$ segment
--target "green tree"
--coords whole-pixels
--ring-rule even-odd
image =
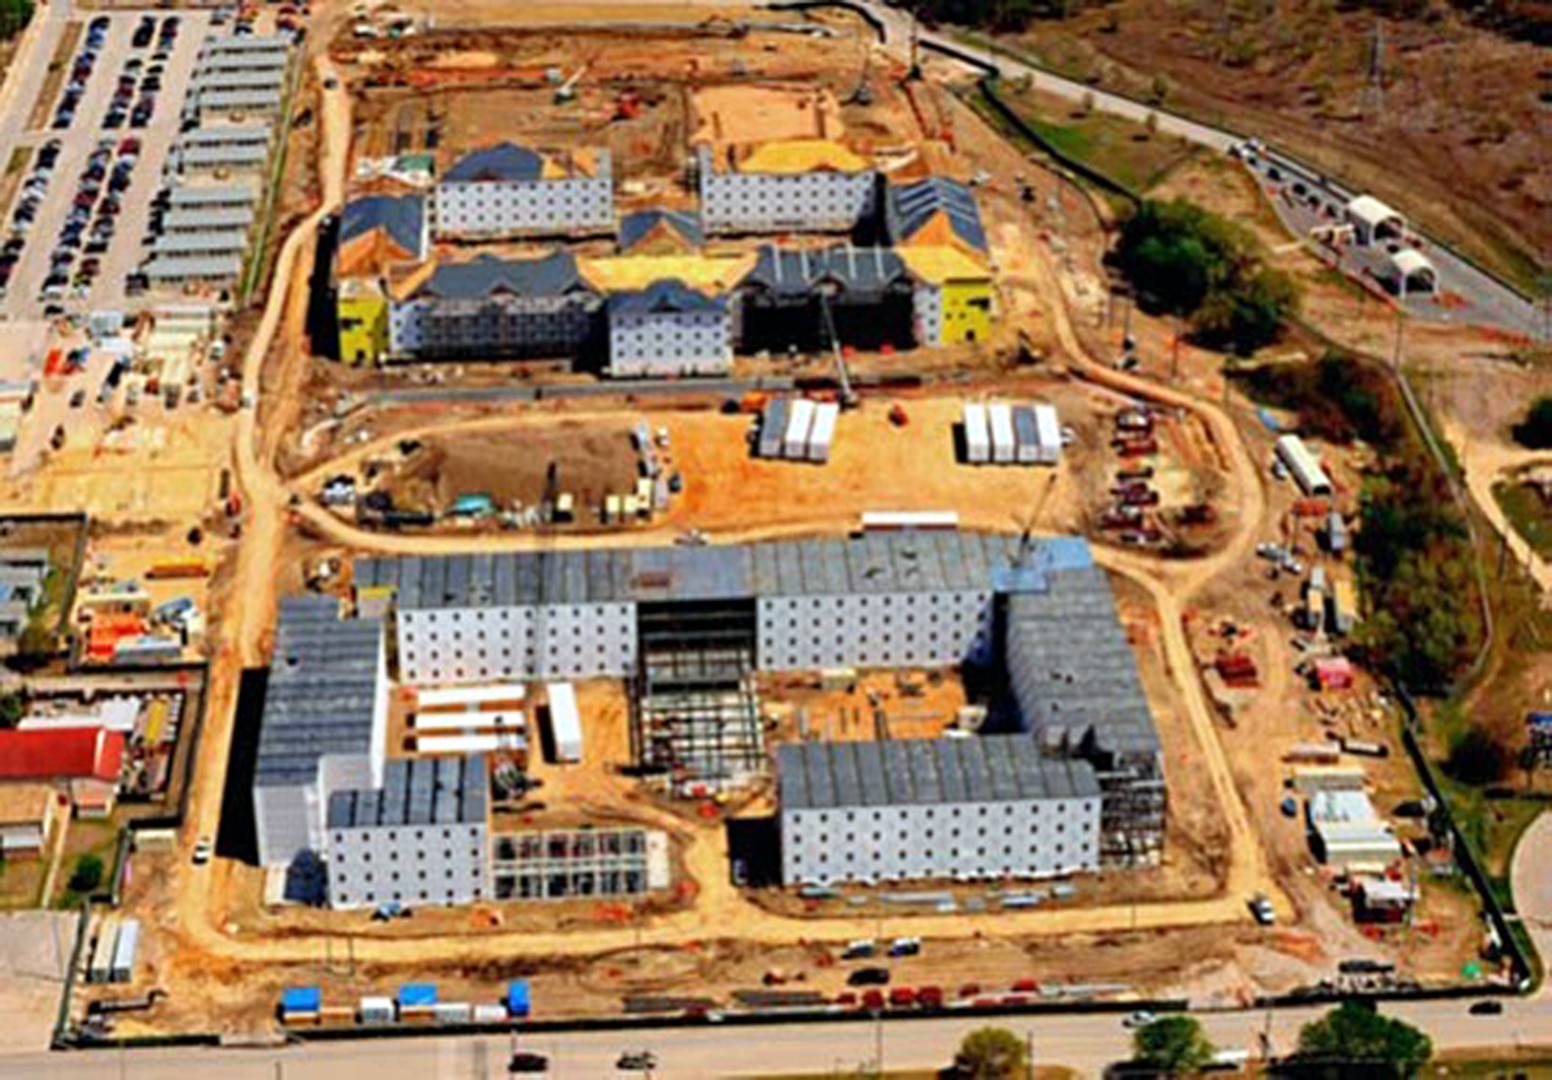
[[[0,38],[9,38],[21,31],[30,22],[34,9],[33,0],[0,0]]]
[[[1511,757],[1509,750],[1486,730],[1471,725],[1454,740],[1444,767],[1451,777],[1463,783],[1477,786],[1491,784],[1503,779],[1509,768]]]
[[[7,692],[0,695],[0,728],[12,728],[22,719],[26,712],[25,700],[22,694],[18,692]]]
[[[104,863],[100,857],[89,853],[78,858],[68,882],[69,889],[77,893],[91,893],[101,884],[104,871]]]
[[[1192,319],[1193,331],[1205,344],[1228,349],[1238,355],[1247,356],[1276,340],[1286,317],[1297,312],[1299,305],[1298,291],[1293,279],[1281,270],[1262,268],[1245,278],[1237,287],[1220,289],[1210,292]]]
[[[1133,1036],[1133,1054],[1136,1061],[1168,1075],[1190,1074],[1199,1071],[1212,1060],[1215,1050],[1196,1018],[1184,1015],[1173,1015],[1160,1018],[1136,1030]]]
[[[1295,1060],[1311,1064],[1327,1064],[1340,1068],[1361,1068],[1365,1076],[1407,1077],[1416,1075],[1432,1056],[1433,1048],[1429,1037],[1405,1022],[1380,1015],[1372,1004],[1348,1000],[1322,1018],[1305,1025],[1301,1031]]]
[[[976,1030],[965,1036],[955,1057],[954,1068],[957,1075],[968,1080],[1012,1080],[1025,1074],[1028,1064],[1026,1043],[1014,1033],[1004,1028],[987,1026]]]
[[[1545,449],[1552,448],[1552,397],[1540,397],[1530,406],[1523,421],[1513,426],[1512,433],[1515,440],[1530,449]]]

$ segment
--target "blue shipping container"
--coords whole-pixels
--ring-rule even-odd
[[[406,1007],[413,1008],[434,1006],[438,1001],[436,984],[424,983],[402,984],[398,993],[398,1004],[401,1009]]]
[[[283,990],[281,1000],[282,1011],[286,1013],[300,1013],[317,1012],[321,1006],[321,990],[317,987],[294,987]]]
[[[514,980],[509,985],[507,997],[507,1009],[510,1018],[524,1018],[529,1016],[531,1006],[529,984],[524,980]]]

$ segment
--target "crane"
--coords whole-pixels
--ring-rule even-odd
[[[828,283],[823,283],[819,291],[824,328],[832,353],[835,364],[839,389],[839,404],[846,409],[854,408],[859,401],[852,386],[839,338],[836,329],[831,304],[831,289]]]

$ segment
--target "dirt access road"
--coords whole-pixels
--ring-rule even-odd
[[[1468,489],[1473,499],[1494,529],[1503,537],[1509,551],[1527,571],[1543,593],[1552,594],[1552,564],[1542,558],[1507,518],[1493,493],[1494,486],[1509,473],[1527,465],[1552,461],[1552,456],[1543,451],[1524,450],[1501,443],[1472,437],[1460,423],[1445,415],[1442,420],[1444,438],[1457,450]]]

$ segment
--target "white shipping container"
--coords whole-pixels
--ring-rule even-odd
[[[509,1018],[505,1005],[485,1003],[474,1005],[472,1011],[472,1022],[483,1024],[494,1023],[503,1023]]]
[[[426,735],[416,735],[416,751],[424,755],[460,755],[474,753],[487,753],[499,751],[520,751],[526,748],[526,741],[523,736],[513,733],[492,733],[488,734]]]
[[[822,463],[828,461],[833,443],[839,412],[838,403],[821,403],[816,407],[815,415],[807,446],[807,456],[809,460]]]
[[[991,445],[986,406],[975,403],[967,403],[964,407],[963,417],[966,457],[968,463],[976,464],[989,462],[991,458]]]
[[[87,973],[87,981],[91,983],[105,983],[111,980],[114,948],[121,920],[119,916],[113,915],[102,919],[98,928],[96,943],[92,951]]]
[[[417,707],[421,712],[454,708],[474,709],[491,704],[521,701],[525,698],[526,690],[522,684],[503,684],[492,686],[457,687],[422,689],[416,692]]]
[[[1062,447],[1062,439],[1058,413],[1053,405],[1041,403],[1033,407],[1041,454],[1039,463],[1055,465],[1060,461]]]
[[[392,999],[387,997],[373,996],[361,998],[358,1007],[358,1019],[362,1024],[391,1023],[396,1019],[396,1012],[395,1005]]]
[[[1039,464],[1041,449],[1038,437],[1038,430],[1033,409],[1028,406],[1018,406],[1013,409],[1013,417],[1017,447],[1017,460],[1019,464]]]
[[[807,399],[796,399],[792,404],[783,447],[783,454],[786,458],[800,460],[807,458],[808,440],[816,413],[816,403]]]
[[[928,531],[956,531],[959,526],[959,515],[954,511],[864,511],[861,518],[863,532]]]
[[[127,983],[132,981],[133,971],[138,953],[141,927],[139,920],[132,917],[126,917],[121,924],[116,935],[113,952],[111,981],[118,983]]]
[[[1010,464],[1016,462],[1017,446],[1013,423],[1011,406],[1005,403],[988,405],[987,410],[990,429],[992,461],[1001,464]]]
[[[440,1002],[432,1007],[432,1014],[437,1023],[468,1023],[472,1019],[473,1011],[471,1004],[462,1002]]]
[[[561,763],[579,763],[583,756],[583,736],[574,688],[571,683],[559,682],[548,684],[549,717],[555,760]]]

